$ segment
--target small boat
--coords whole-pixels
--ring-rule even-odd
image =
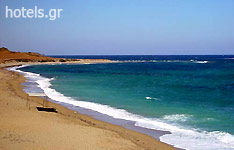
[[[52,112],[56,112],[57,114],[57,110],[55,108],[49,107],[39,107],[38,105],[37,110],[40,111]]]

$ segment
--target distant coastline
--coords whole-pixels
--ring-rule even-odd
[[[60,64],[64,63],[68,64],[77,63],[114,63],[119,61],[115,61],[107,59],[73,59],[63,58],[59,58],[44,56],[38,53],[26,52],[17,52],[11,51],[6,48],[2,47],[1,49],[0,47],[0,66],[3,67],[19,65],[30,64]]]

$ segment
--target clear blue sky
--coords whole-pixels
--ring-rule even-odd
[[[175,55],[182,54],[234,54],[234,0],[71,0],[67,1],[63,0],[0,0],[0,45],[16,51],[32,51],[50,55],[53,54],[145,54],[156,54],[154,55],[169,54]],[[5,18],[5,8],[6,4],[10,8],[19,8],[24,7],[28,9],[37,6],[44,9],[59,8],[64,9],[61,14],[61,18],[54,21],[47,19],[10,19]]]

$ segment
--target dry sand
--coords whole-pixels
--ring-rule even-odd
[[[122,127],[96,120],[88,116],[79,114],[60,105],[53,103],[47,102],[48,106],[56,108],[59,113],[39,112],[36,110],[36,106],[41,106],[43,99],[35,97],[30,99],[30,109],[26,108],[27,96],[22,90],[21,83],[25,81],[23,76],[17,73],[8,71],[4,69],[0,68],[0,143],[0,150],[39,150],[43,149],[47,150],[55,149],[60,150],[71,150],[75,149],[82,150],[136,150],[140,149],[149,150],[168,150],[175,149],[173,147],[158,141],[152,137],[133,131],[122,128]]]

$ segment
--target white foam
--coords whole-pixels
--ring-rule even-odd
[[[152,97],[145,97],[145,99],[150,100],[160,100],[160,99]]]
[[[176,121],[183,122],[187,121],[192,118],[192,115],[182,114],[175,114],[171,115],[167,115],[163,116],[163,119],[170,121],[174,121],[173,122],[175,121],[178,122]]]
[[[81,107],[93,110],[97,112],[111,116],[114,118],[116,118],[134,121],[136,122],[135,125],[138,126],[151,129],[170,131],[172,134],[163,135],[159,139],[164,142],[175,146],[181,148],[192,150],[205,150],[203,149],[210,150],[234,150],[234,136],[228,133],[217,131],[211,132],[203,131],[197,130],[199,129],[188,128],[170,123],[170,124],[166,122],[161,119],[153,118],[146,118],[139,115],[133,114],[126,111],[126,110],[114,108],[107,105],[103,105],[95,103],[83,101],[79,101],[74,99],[70,97],[65,96],[62,94],[51,88],[50,89],[51,84],[50,82],[53,78],[51,79],[42,77],[38,74],[31,73],[18,70],[17,69],[23,67],[16,67],[10,68],[10,70],[19,72],[24,74],[28,80],[33,80],[38,83],[40,88],[44,91],[47,96],[55,101],[67,103],[72,105]],[[174,115],[166,116],[162,119],[173,121],[177,120],[183,121],[193,116],[182,114],[176,114]],[[150,99],[152,97],[146,97],[146,99]]]
[[[228,133],[216,131],[212,132],[204,132],[206,131],[201,132],[191,131],[190,132],[170,131],[172,132],[172,136],[168,135],[163,135],[165,136],[160,137],[161,141],[166,142],[164,143],[169,143],[177,147],[183,148],[191,150],[202,150],[206,149],[207,150],[233,150],[234,148],[234,140],[233,135],[228,134]]]
[[[131,62],[135,63],[136,62],[141,63],[148,62],[161,63],[159,62],[174,63],[198,63],[202,64],[210,62],[206,60],[205,61],[191,60],[126,60],[122,62]]]
[[[195,61],[195,63],[199,63],[203,64],[204,63],[208,63],[208,61]]]

